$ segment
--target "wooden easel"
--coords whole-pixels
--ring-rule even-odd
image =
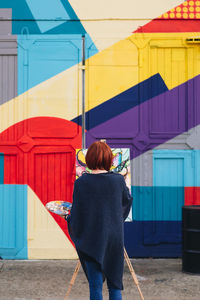
[[[139,286],[139,283],[134,270],[132,266],[131,262],[128,256],[126,249],[124,247],[124,257],[125,259],[131,274],[134,282],[136,285],[140,295],[141,299],[144,300],[144,298],[142,294],[141,290]],[[73,274],[70,282],[68,288],[66,295],[64,300],[68,300],[68,297],[70,293],[71,289],[74,284],[79,271],[81,264],[79,259],[78,261]]]

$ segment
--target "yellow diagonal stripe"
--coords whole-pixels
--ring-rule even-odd
[[[135,33],[90,58],[86,62],[86,111],[87,111],[104,102],[133,86],[159,72],[168,88],[171,89],[179,85],[200,74],[200,49],[199,44],[189,44],[185,39],[200,36],[200,33]],[[18,122],[31,117],[46,116],[51,116],[58,117],[70,120],[81,114],[81,74],[80,65],[76,65],[63,72],[32,88],[23,94],[5,103],[0,106],[0,131],[4,130],[8,127]]]
[[[86,95],[87,109],[91,109],[118,94],[133,86],[158,73],[160,73],[169,90],[200,74],[200,51],[199,44],[187,44],[186,39],[191,37],[200,36],[200,33],[136,33],[88,59],[87,64],[87,74]]]
[[[28,258],[31,259],[77,259],[77,254],[74,248],[60,227],[53,218],[30,187],[28,187]]]

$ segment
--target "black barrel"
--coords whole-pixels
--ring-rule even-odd
[[[183,237],[182,258],[182,268],[183,272],[193,273],[200,274],[200,205],[195,205],[193,206],[183,206],[182,209],[182,231]]]

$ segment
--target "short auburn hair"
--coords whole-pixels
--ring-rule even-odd
[[[92,143],[88,149],[85,159],[86,159],[86,163],[89,169],[93,170],[98,169],[104,169],[108,171],[110,170],[113,160],[113,155],[111,149],[105,142],[97,141],[93,143]]]

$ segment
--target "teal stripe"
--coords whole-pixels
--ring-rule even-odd
[[[184,187],[153,187],[132,186],[133,203],[132,212],[133,220],[142,221],[181,221],[182,217],[181,209],[184,204]]]
[[[0,153],[0,184],[3,184],[4,182],[4,154],[2,153]]]
[[[28,259],[27,242],[27,185],[0,185],[0,240],[0,254],[1,258],[6,259]]]

